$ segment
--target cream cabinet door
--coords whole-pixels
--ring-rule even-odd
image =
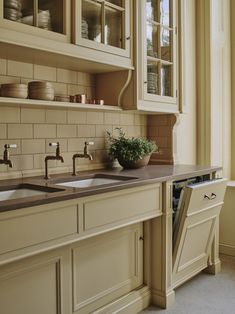
[[[122,296],[143,284],[143,252],[142,229],[142,223],[121,229],[90,239],[83,241],[72,248],[73,286],[73,313],[80,313],[84,314],[93,312],[94,310],[103,306]]]
[[[0,267],[0,313],[5,314],[67,314],[71,312],[69,299],[70,295],[70,285],[69,281],[70,275],[69,269],[70,261],[70,251],[64,249],[50,252],[51,253],[42,254],[32,258],[24,259],[18,262],[11,263],[5,266]]]
[[[216,222],[219,218],[220,211],[222,206],[226,187],[226,179],[214,180],[216,181],[207,182],[186,187],[183,195],[174,233],[173,267],[173,286],[175,287],[179,285],[208,266],[208,260],[212,242],[215,232],[215,226]]]

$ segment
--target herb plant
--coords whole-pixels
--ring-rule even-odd
[[[152,141],[142,138],[133,138],[135,137],[130,138],[126,137],[125,133],[123,132],[122,128],[116,128],[118,131],[118,137],[114,137],[109,131],[106,131],[107,133],[110,144],[108,154],[111,160],[115,160],[116,158],[119,160],[133,161],[134,162],[140,159],[144,156],[149,155],[157,149],[157,148],[156,144]]]

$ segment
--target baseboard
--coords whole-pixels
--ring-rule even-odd
[[[138,313],[149,306],[151,302],[151,293],[150,289],[146,286],[145,286],[133,291],[109,304],[93,312],[93,314],[134,314]]]
[[[233,256],[235,257],[235,246],[228,245],[224,244],[220,244],[219,247],[219,252],[222,254]]]
[[[175,299],[175,291],[173,290],[169,291],[167,294],[163,294],[163,292],[161,291],[156,290],[152,290],[152,304],[160,307],[164,309],[167,309],[174,303]]]

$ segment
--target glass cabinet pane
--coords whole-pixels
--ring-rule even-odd
[[[56,32],[63,33],[64,29],[63,8],[64,0],[49,0],[51,1],[43,0],[34,1],[32,0],[4,0],[4,18],[10,20],[19,22],[25,24]],[[37,4],[37,7],[33,6]]]
[[[158,46],[159,36],[158,31],[159,33],[159,27],[151,23],[147,23],[147,27],[146,29],[147,35],[146,33],[147,43],[147,55],[153,57],[157,58],[159,57]]]
[[[161,59],[167,61],[172,61],[171,52],[172,42],[171,37],[172,39],[172,31],[169,30],[169,29],[162,27],[161,30],[161,34],[160,38],[161,42]]]
[[[155,95],[159,94],[159,63],[155,63],[155,62],[148,61],[147,68],[147,92],[151,94],[155,94]]]
[[[156,22],[159,22],[159,15],[158,4],[158,0],[157,1],[155,0],[147,0],[146,3],[146,12],[147,18],[152,20]]]
[[[102,34],[102,8],[101,4],[95,1],[88,0],[90,1],[83,0],[82,3],[82,23],[81,32],[82,38],[90,39],[90,40],[101,43],[103,41]]]
[[[162,64],[161,69],[161,95],[166,96],[173,96],[172,93],[172,65],[166,65]]]
[[[107,0],[107,2],[109,2],[113,4],[118,6],[123,7],[123,1],[121,0]]]
[[[54,31],[59,33],[63,33],[63,1],[61,0],[52,0],[48,1],[44,0],[39,0],[38,3],[38,27],[41,28]]]
[[[122,12],[114,9],[110,7],[106,6],[105,9],[105,44],[110,45],[116,47],[123,48],[122,39],[122,32],[123,34],[122,27]]]
[[[161,18],[160,22],[161,24],[166,26],[170,26],[170,0],[161,0],[160,7],[160,14]]]

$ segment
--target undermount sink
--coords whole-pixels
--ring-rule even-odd
[[[97,174],[89,178],[79,179],[75,180],[56,183],[56,185],[71,187],[78,188],[84,188],[96,186],[101,185],[105,185],[112,184],[116,183],[133,179],[138,179],[134,177],[121,176],[107,175],[100,174],[102,175]]]
[[[61,189],[52,188],[46,187],[37,186],[25,184],[22,184],[15,187],[10,188],[6,190],[0,190],[0,201],[10,200],[15,199],[34,196],[43,195],[50,193],[61,191]]]

